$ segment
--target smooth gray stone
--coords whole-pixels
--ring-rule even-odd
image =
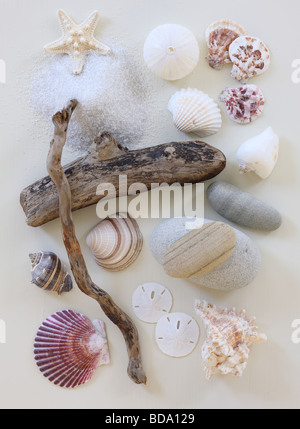
[[[248,286],[256,277],[260,271],[261,263],[261,256],[256,246],[250,238],[238,230],[234,229],[237,237],[237,241],[235,250],[232,256],[222,265],[208,274],[195,278],[187,279],[194,283],[207,288],[228,291],[242,288]],[[150,245],[152,252],[154,256],[160,264],[163,264],[165,254],[172,245],[178,240],[190,232],[186,227],[186,223],[191,221],[185,218],[180,219],[170,219],[160,224],[152,233]],[[206,219],[205,223],[211,222]]]
[[[282,218],[279,212],[275,209],[245,192],[234,186],[224,182],[215,182],[207,189],[207,197],[214,210],[220,215],[226,219],[241,226],[256,230],[267,231],[273,231],[278,229],[282,223]]]

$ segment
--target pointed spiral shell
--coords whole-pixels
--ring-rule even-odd
[[[237,313],[235,309],[231,310],[221,310],[205,301],[196,301],[195,306],[196,312],[203,321],[207,331],[207,337],[202,348],[203,365],[207,378],[210,379],[216,374],[242,376],[247,366],[251,346],[255,343],[263,342],[267,340],[266,335],[259,333],[258,329],[255,325],[255,318],[250,319],[246,317],[246,312]]]
[[[44,290],[57,292],[60,296],[64,292],[68,292],[72,289],[73,285],[71,276],[66,272],[60,260],[57,255],[51,252],[38,252],[40,253],[30,254],[29,256],[31,260],[32,266],[31,272],[32,276],[32,283]]]

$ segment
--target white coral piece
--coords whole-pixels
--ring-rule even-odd
[[[251,345],[258,342],[263,342],[267,340],[266,335],[259,333],[257,328],[254,323],[256,318],[248,319],[244,310],[238,315],[235,309],[228,311],[227,309],[221,310],[205,301],[196,301],[195,309],[197,313],[203,321],[207,330],[207,337],[202,348],[203,365],[208,381],[216,374],[242,376],[248,362],[249,354]]]

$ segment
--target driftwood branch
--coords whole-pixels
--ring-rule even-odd
[[[136,327],[131,320],[114,302],[110,296],[93,282],[88,272],[75,231],[71,213],[72,203],[71,190],[68,181],[61,164],[61,159],[62,153],[66,140],[66,136],[69,122],[73,112],[77,105],[77,100],[72,100],[66,109],[58,113],[53,117],[53,121],[55,128],[54,135],[47,160],[47,169],[57,189],[59,200],[59,211],[61,222],[64,242],[68,255],[71,267],[76,283],[81,291],[98,302],[104,312],[111,321],[118,326],[124,337],[127,347],[129,358],[128,374],[135,383],[140,384],[146,384],[146,377],[142,365],[138,334]]]
[[[108,133],[101,133],[96,139],[87,155],[65,166],[64,170],[72,192],[72,212],[97,203],[104,197],[96,194],[97,186],[103,183],[109,183],[115,186],[119,197],[119,175],[126,175],[128,188],[135,183],[144,183],[149,191],[153,183],[161,184],[166,183],[170,185],[177,183],[183,184],[188,183],[198,183],[214,178],[226,167],[226,158],[222,152],[206,143],[196,142],[171,143],[134,151],[129,151],[120,144]],[[26,215],[28,225],[36,227],[58,218],[59,214],[58,205],[59,207],[58,197],[54,183],[48,176],[23,190],[21,194],[21,204]]]

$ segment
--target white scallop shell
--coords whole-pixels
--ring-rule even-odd
[[[269,177],[273,171],[277,163],[279,154],[279,138],[273,131],[272,127],[268,127],[264,132],[253,138],[246,141],[240,148],[237,154],[237,158],[239,163],[239,168],[241,175],[250,172],[255,172],[261,179],[265,179]]]
[[[133,296],[132,303],[135,314],[141,321],[148,323],[157,323],[163,315],[170,312],[173,303],[173,299],[171,294],[169,290],[163,286],[157,283],[147,283],[138,287]]]
[[[237,313],[235,309],[228,311],[227,309],[222,310],[204,301],[196,301],[195,307],[196,312],[204,323],[207,331],[207,336],[202,348],[202,353],[203,365],[208,381],[216,374],[226,375],[230,374],[236,376],[241,377],[247,366],[251,346],[255,343],[265,342],[267,339],[266,335],[259,333],[258,329],[255,325],[255,318],[250,319],[246,317],[246,312]]]
[[[174,123],[179,130],[186,133],[193,133],[200,137],[204,137],[212,135],[218,132],[222,125],[222,121],[221,112],[217,104],[206,94],[199,90],[189,88],[187,89],[183,89],[175,93],[170,100],[168,106],[169,111],[172,113]]]
[[[91,250],[98,265],[109,271],[120,271],[125,269],[135,262],[142,249],[143,243],[143,238],[139,228],[137,222],[128,215],[120,213],[114,217],[108,218],[99,223],[88,235],[87,240],[87,245]]]
[[[233,64],[233,68],[231,74],[235,79],[243,83],[247,83],[248,80],[253,77],[264,73],[270,67],[270,53],[268,49],[260,39],[248,36],[241,36],[234,41],[230,46],[229,51],[230,58]]]
[[[66,310],[54,314],[45,320],[38,330],[34,345],[34,353],[36,362],[43,375],[56,385],[67,388],[74,388],[88,382],[92,377],[99,366],[108,364],[110,360],[108,345],[106,335],[104,322],[100,321],[96,321],[92,324],[88,318],[84,315],[70,310]]]
[[[210,66],[215,69],[221,69],[223,65],[231,62],[229,55],[229,48],[232,42],[239,37],[247,34],[245,30],[238,24],[232,21],[227,19],[222,19],[224,20],[217,21],[211,24],[206,31],[205,36],[208,47],[208,61]]]
[[[182,313],[171,313],[171,314],[163,316],[159,321],[156,327],[155,335],[157,344],[161,351],[165,354],[172,357],[184,357],[192,353],[197,345],[200,335],[200,330],[196,321],[191,317]]]
[[[180,25],[172,24],[160,25],[152,31],[147,38],[144,47],[144,59],[148,67],[156,74],[163,79],[173,81],[183,78],[191,73],[196,66],[199,60],[199,46],[197,40],[190,30]]]

